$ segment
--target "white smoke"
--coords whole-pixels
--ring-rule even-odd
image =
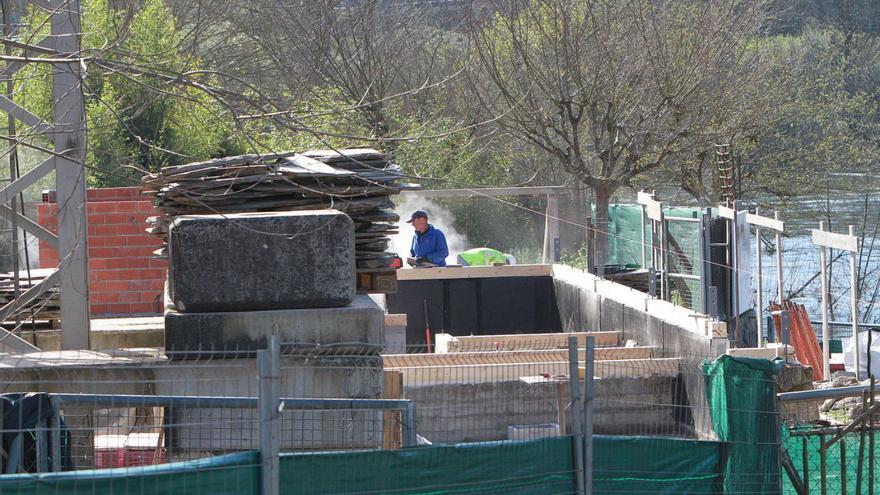
[[[445,234],[449,250],[449,256],[446,263],[455,264],[458,253],[470,248],[465,236],[457,232],[454,227],[454,218],[448,210],[429,200],[416,195],[400,195],[395,198],[396,211],[400,217],[398,234],[392,237],[392,249],[405,261],[410,255],[410,249],[414,233],[414,229],[406,222],[415,210],[424,210],[428,215],[428,220],[435,228],[439,229]]]

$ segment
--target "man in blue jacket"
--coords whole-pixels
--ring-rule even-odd
[[[415,266],[446,266],[446,259],[449,253],[445,236],[441,230],[437,229],[432,225],[428,223],[428,214],[420,209],[412,213],[409,223],[411,223],[415,230],[410,253],[412,257],[407,260],[410,265]]]

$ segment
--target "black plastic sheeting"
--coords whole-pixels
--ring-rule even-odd
[[[407,314],[407,346],[422,346],[426,345],[425,330],[425,305],[427,301],[428,321],[432,334],[444,332],[456,336],[562,332],[562,328],[556,302],[555,291],[552,276],[540,277],[513,277],[400,281],[398,292],[386,296],[388,312],[392,314]]]

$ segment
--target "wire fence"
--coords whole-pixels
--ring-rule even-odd
[[[815,438],[803,424],[813,416],[812,428],[845,428],[858,414],[855,400],[840,398],[838,408],[818,400],[800,402],[801,412],[775,400],[781,364],[766,361],[766,369],[738,361],[619,343],[609,331],[570,335],[462,337],[444,344],[446,351],[380,355],[381,349],[321,348],[279,343],[274,351],[187,352],[182,354],[137,350],[103,353],[82,351],[0,356],[3,422],[0,493],[230,493],[254,493],[275,486],[285,493],[796,493],[785,469],[786,454],[799,477],[816,488]],[[855,430],[843,436],[844,456],[827,455],[825,470],[828,493],[850,493],[857,484],[870,494],[870,434]],[[851,471],[845,487],[832,481],[843,465]],[[803,468],[799,446],[806,437],[809,463]]]

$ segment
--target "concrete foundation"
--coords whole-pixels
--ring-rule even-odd
[[[197,359],[207,357],[254,357],[257,350],[266,348],[270,335],[278,335],[282,343],[284,353],[294,352],[304,355],[379,354],[385,344],[383,310],[367,295],[358,295],[351,305],[337,308],[303,309],[262,311],[195,313],[165,312],[165,346],[167,355],[173,359]]]
[[[256,397],[258,393],[256,359],[242,359],[215,361],[173,361],[166,358],[157,350],[120,352],[112,354],[87,351],[65,351],[0,357],[0,378],[6,393],[23,392],[50,392],[61,393]],[[338,398],[379,398],[383,387],[382,360],[377,356],[286,356],[281,358],[281,397]],[[185,456],[186,452],[246,450],[256,448],[259,431],[257,410],[190,408],[167,409],[165,425],[171,454]],[[282,449],[374,448],[381,444],[382,432],[381,413],[352,411],[285,411],[282,416]],[[74,456],[81,466],[94,465],[93,442],[94,409],[65,407],[62,412],[73,436]]]

